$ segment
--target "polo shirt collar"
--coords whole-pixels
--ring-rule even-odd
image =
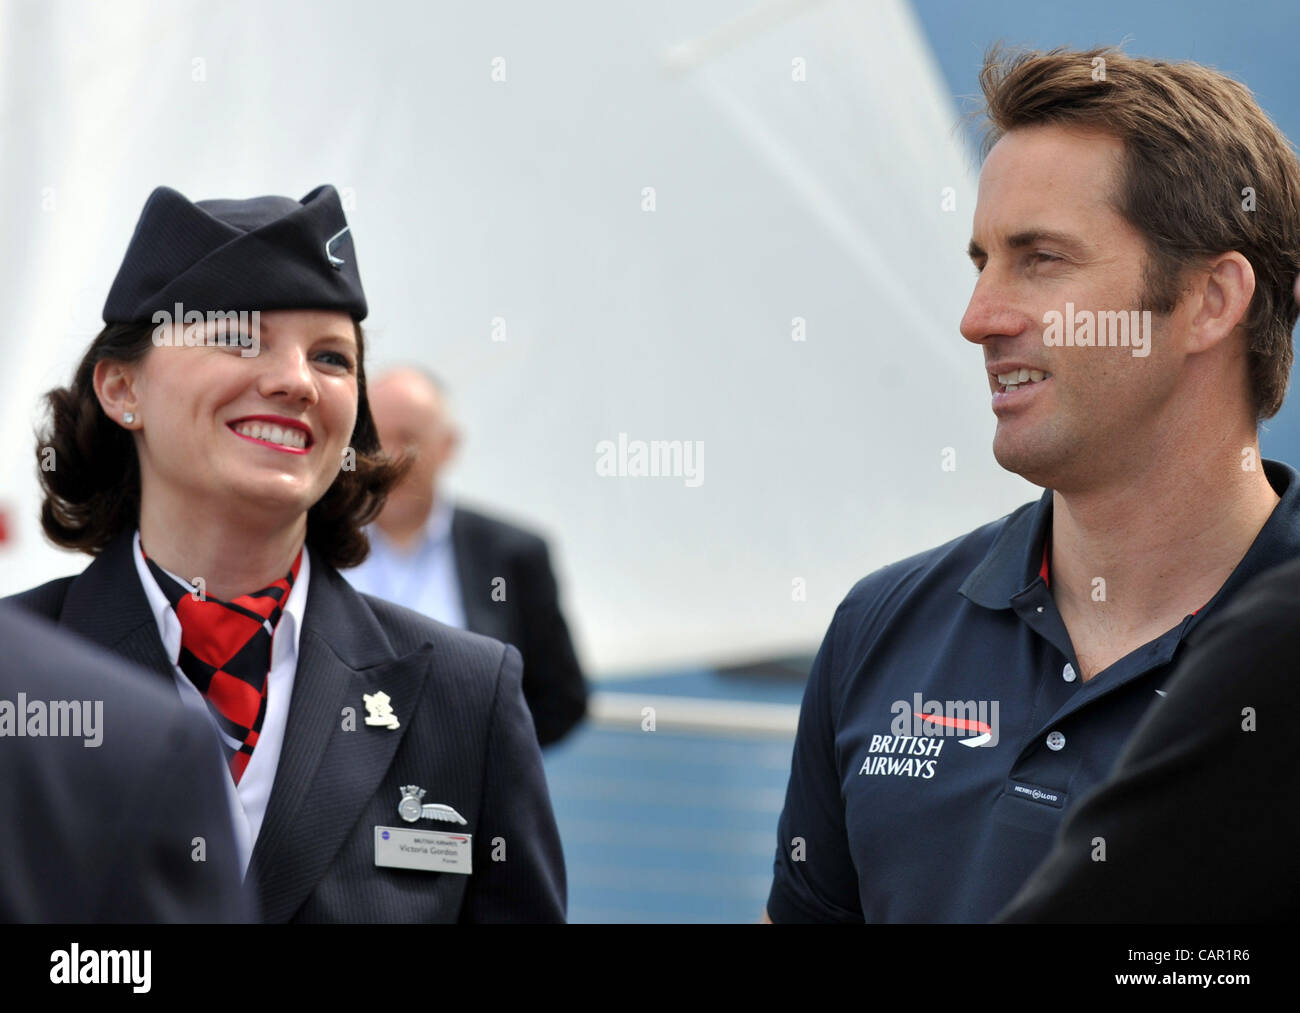
[[[974,604],[991,609],[1009,609],[1014,607],[1013,599],[1033,589],[1036,584],[1047,585],[1041,574],[1044,547],[1052,516],[1053,491],[1047,488],[1038,502],[1024,506],[1009,516],[981,562],[973,569],[959,588],[959,592]],[[1296,470],[1284,463],[1266,459],[1261,461],[1267,478],[1280,499],[1245,555],[1216,594],[1196,615],[1202,615],[1223,598],[1229,597],[1254,576],[1300,554],[1300,484]]]
[[[1042,580],[1040,573],[1043,549],[1051,521],[1053,496],[1052,489],[1046,489],[1037,503],[1024,505],[1009,516],[981,562],[973,569],[959,588],[959,592],[974,604],[990,609],[1008,609],[1012,607],[1012,599]]]

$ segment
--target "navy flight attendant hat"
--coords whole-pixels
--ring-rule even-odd
[[[148,197],[103,309],[105,323],[151,323],[156,311],[172,312],[177,303],[188,312],[294,309],[342,310],[360,322],[368,313],[351,234],[335,187],[318,186],[299,201],[279,196],[193,202],[169,187],[158,187]]]

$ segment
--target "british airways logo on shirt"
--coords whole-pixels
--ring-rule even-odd
[[[945,742],[938,738],[920,738],[913,736],[894,736],[874,733],[866,757],[858,775],[904,775],[926,779],[933,778],[938,757]]]
[[[895,701],[891,708],[894,718],[890,726],[890,734],[873,734],[859,775],[910,776],[928,780],[934,777],[938,760],[948,737],[955,737],[961,745],[970,747],[995,746],[998,741],[998,701],[925,701],[918,692],[912,699]]]
[[[999,740],[999,702],[983,700],[924,700],[919,692],[914,694],[911,701],[897,700],[891,706],[891,713],[895,714],[890,731],[896,736],[960,736],[959,741],[965,747],[995,747]]]

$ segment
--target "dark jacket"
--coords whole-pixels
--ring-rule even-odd
[[[548,745],[561,739],[586,715],[587,688],[558,599],[558,592],[545,541],[533,533],[458,505],[453,512],[451,534],[467,628],[517,646],[523,658],[523,693],[531,711],[540,745]]]
[[[565,877],[562,852],[536,741],[520,687],[521,662],[514,648],[475,634],[453,629],[408,609],[356,592],[337,571],[314,554],[293,694],[275,781],[248,874],[258,887],[264,922],[558,922],[565,917]],[[59,579],[14,597],[19,603],[143,666],[170,685],[174,675],[133,563],[133,533],[122,533],[79,577]],[[472,875],[375,867],[375,827],[409,827],[396,812],[404,785],[422,786],[426,803],[450,804],[468,822],[455,830],[472,836]],[[401,724],[396,730],[366,725],[363,694],[386,693]],[[422,827],[446,832],[452,826],[423,822]]]
[[[0,749],[0,921],[56,923],[227,922],[249,920],[252,909],[242,890],[227,793],[220,779],[229,777],[209,721],[185,708],[175,692],[111,654],[94,649],[38,617],[8,604],[0,604],[0,697],[26,729],[42,731],[41,737],[17,736],[17,726],[5,727]],[[63,713],[58,730],[76,732],[55,737],[51,718],[55,703]],[[43,727],[23,721],[29,712],[46,711]],[[66,708],[78,707],[75,724]]]

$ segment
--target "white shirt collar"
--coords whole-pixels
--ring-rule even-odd
[[[442,541],[450,537],[454,508],[451,498],[443,495],[436,500],[427,525],[428,537],[435,541]]]
[[[296,660],[310,579],[310,551],[304,544],[298,575],[283,608],[282,615],[273,637],[271,662],[273,666],[289,651]],[[133,542],[136,571],[147,598],[169,660],[174,666],[179,661],[182,632],[179,619],[148,568],[142,551],[140,535],[137,528]],[[166,573],[185,584],[190,582],[163,568]]]
[[[310,579],[310,552],[304,544],[298,575],[287,599],[273,637],[268,687],[272,687],[265,720],[255,753],[238,786],[227,776],[221,779],[225,787],[240,864],[246,875],[254,842],[260,832],[281,752],[299,653],[299,644]],[[219,738],[222,733],[198,690],[178,666],[182,633],[179,619],[145,563],[138,528],[133,538],[134,558],[137,573],[157,625],[182,702],[209,717]],[[165,573],[188,585],[184,579],[164,569]]]
[[[454,504],[449,496],[442,495],[437,498],[413,549],[406,551],[399,551],[394,544],[384,533],[377,523],[373,523],[367,527],[368,536],[372,539],[372,550],[376,545],[383,551],[395,556],[410,557],[450,539],[454,510]]]

